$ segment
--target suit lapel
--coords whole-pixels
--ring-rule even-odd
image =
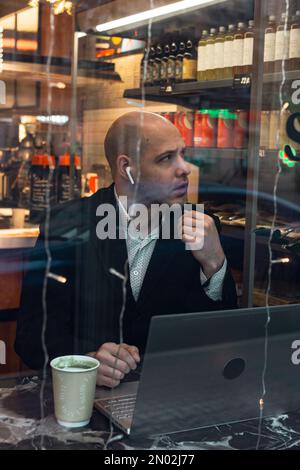
[[[100,218],[96,216],[96,207],[94,210],[95,217],[94,218],[94,230],[96,241],[97,251],[97,255],[100,261],[103,265],[106,273],[110,276],[112,276],[109,269],[113,268],[122,275],[125,274],[124,270],[124,266],[127,259],[128,258],[127,254],[126,239],[119,239],[119,211],[118,206],[116,202],[114,194],[113,185],[109,188],[110,192],[103,202],[102,200],[98,205],[102,203],[108,204],[112,204],[116,211],[116,231],[117,239],[111,239],[107,238],[104,240],[99,239],[96,234],[96,226],[100,219]]]
[[[146,301],[149,296],[158,285],[162,285],[165,279],[169,277],[168,273],[168,269],[171,262],[174,258],[182,249],[180,240],[165,240],[160,238],[157,241],[147,270],[145,276],[138,300],[138,305],[140,306]]]

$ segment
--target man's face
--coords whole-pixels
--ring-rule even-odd
[[[147,148],[140,160],[140,177],[138,187],[138,199],[146,204],[156,203],[159,204],[165,203],[170,204],[183,204],[187,201],[188,179],[190,172],[189,165],[184,159],[184,154],[185,146],[182,138],[178,130],[171,123],[161,120],[145,129],[145,134],[147,138],[148,142]]]

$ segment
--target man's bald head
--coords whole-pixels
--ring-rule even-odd
[[[109,129],[104,142],[105,154],[111,168],[112,174],[114,177],[116,170],[116,160],[119,155],[125,155],[135,160],[144,155],[155,139],[155,134],[157,129],[161,129],[162,126],[166,128],[166,132],[173,126],[170,122],[161,116],[150,112],[136,112],[128,112],[116,120]]]

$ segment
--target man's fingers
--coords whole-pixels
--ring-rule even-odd
[[[140,357],[138,348],[135,346],[127,345],[126,343],[122,343],[122,345],[133,357],[136,362],[140,362]]]
[[[109,378],[111,378],[115,380],[121,380],[124,378],[125,374],[119,370],[109,366],[105,364],[100,364],[100,366],[98,369],[98,373]]]
[[[120,381],[104,376],[103,376],[99,374],[97,377],[97,385],[100,386],[105,386],[110,388],[114,388],[118,386],[120,383]]]
[[[127,363],[128,366],[132,369],[136,369],[137,365],[135,360],[128,350],[122,345],[121,344],[116,354],[116,357],[120,358],[122,360]]]
[[[129,372],[130,371],[130,367],[126,362],[119,358],[115,356],[109,351],[105,349],[101,349],[97,352],[96,357],[100,362],[101,363],[109,366],[120,371],[125,374]]]
[[[196,219],[201,220],[208,218],[211,218],[208,215],[203,213],[203,212],[193,210],[191,211],[184,211],[183,216],[185,218],[192,218]]]
[[[137,364],[140,360],[138,349],[134,346],[130,346],[124,343],[119,345],[115,343],[105,343],[99,349],[96,354],[97,359],[101,362],[126,374],[132,369],[136,369]]]
[[[182,235],[182,240],[185,242],[195,242],[195,238],[196,240],[195,236],[192,236],[185,234]]]
[[[194,228],[187,226],[183,226],[182,232],[184,236],[185,235],[186,235],[198,238],[204,237],[205,231],[200,229],[198,230]]]
[[[184,226],[193,227],[202,228],[205,226],[205,222],[204,219],[200,220],[201,219],[189,218],[184,218],[182,222],[183,227]]]
[[[121,345],[113,343],[105,343],[100,349],[98,352],[102,351],[106,351],[112,356],[114,356],[114,360],[115,360],[117,364],[119,361],[126,363],[129,368],[131,369],[135,369],[136,367],[136,363],[133,357],[132,356],[125,348],[121,343]],[[109,364],[107,361],[106,363],[111,366],[114,367],[110,360]],[[122,371],[124,370],[118,366],[115,367],[119,369]],[[123,367],[122,363],[120,367]]]

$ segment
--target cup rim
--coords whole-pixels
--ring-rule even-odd
[[[58,356],[52,359],[50,363],[51,368],[60,372],[71,373],[85,373],[96,370],[100,365],[100,362],[95,358],[91,356],[83,355],[74,355],[70,355]],[[73,358],[76,360],[89,360],[93,362],[94,366],[88,369],[78,370],[67,370],[67,371],[61,368],[57,367],[56,368],[55,362],[64,358]]]

